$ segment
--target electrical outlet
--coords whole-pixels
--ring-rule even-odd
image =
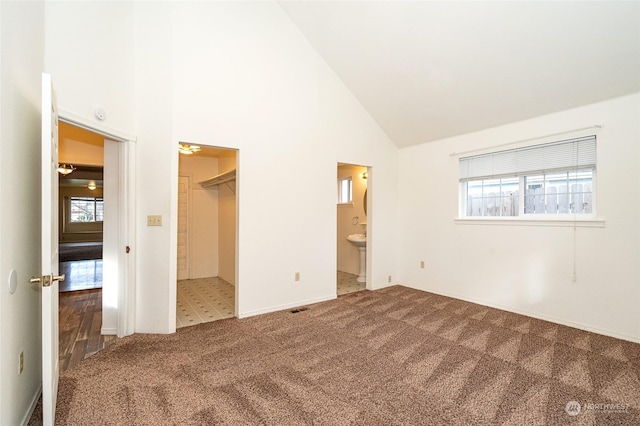
[[[24,367],[24,353],[22,350],[19,355],[19,369],[18,374],[21,375],[23,371]]]
[[[147,218],[147,226],[162,226],[162,215],[148,215]]]
[[[392,281],[392,277],[390,274],[388,277],[388,283],[391,283]]]
[[[296,281],[300,281],[300,272],[297,272],[296,271],[294,280]]]
[[[422,259],[420,262],[420,268],[423,269],[425,268],[425,263]]]

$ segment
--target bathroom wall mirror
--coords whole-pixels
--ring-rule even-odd
[[[365,189],[363,198],[363,202],[364,212],[366,216],[367,214],[367,189]]]

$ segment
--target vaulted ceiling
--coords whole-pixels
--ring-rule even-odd
[[[501,2],[469,1],[315,1],[295,2],[281,1],[280,5],[312,45],[398,146],[404,147],[480,130],[608,99],[640,90],[640,2],[594,1],[505,1]]]

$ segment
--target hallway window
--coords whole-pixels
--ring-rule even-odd
[[[86,197],[70,197],[70,221],[73,223],[102,222],[104,215],[104,203],[102,198]]]

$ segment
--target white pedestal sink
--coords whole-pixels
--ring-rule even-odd
[[[347,240],[353,244],[359,249],[360,255],[360,272],[357,281],[362,283],[366,282],[366,234],[352,234],[347,237]]]

